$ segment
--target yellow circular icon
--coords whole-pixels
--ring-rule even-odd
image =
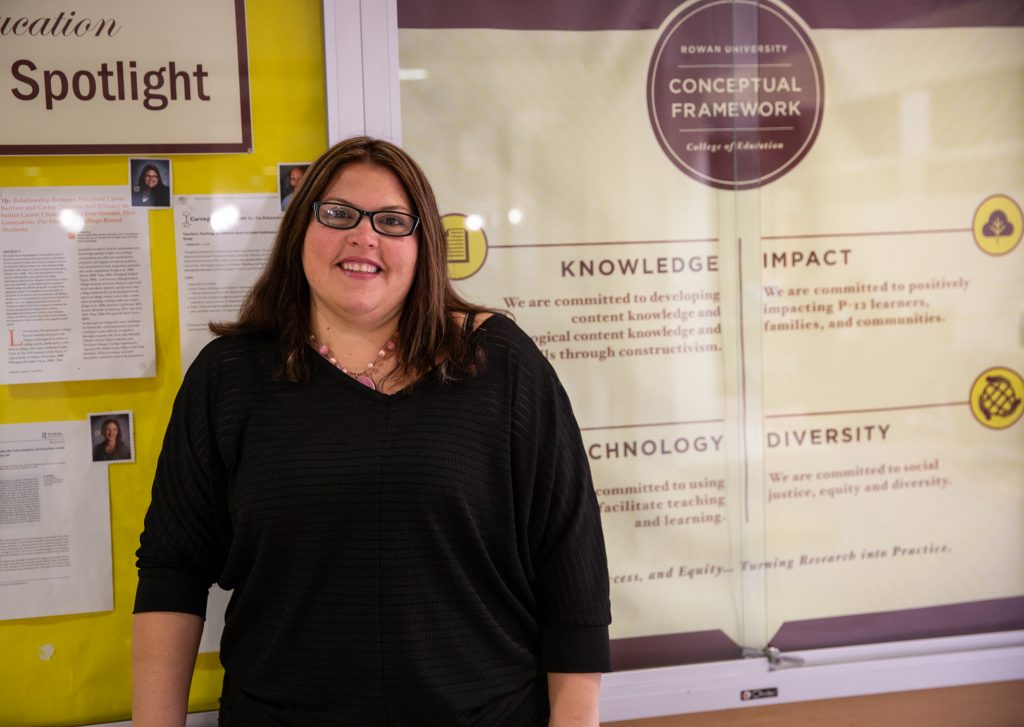
[[[973,223],[973,233],[976,243],[985,253],[993,255],[1004,255],[1014,250],[1021,240],[1024,229],[1024,215],[1019,204],[1009,196],[998,194],[987,198],[980,204],[975,213]]]
[[[447,250],[448,271],[450,279],[457,280],[468,278],[477,272],[485,262],[488,247],[486,237],[477,216],[453,213],[442,216]]]
[[[988,369],[978,376],[972,385],[970,395],[970,404],[972,412],[977,420],[985,426],[994,429],[1005,429],[1016,423],[1021,417],[1024,406],[1024,381],[1016,371],[1005,367],[994,367]]]

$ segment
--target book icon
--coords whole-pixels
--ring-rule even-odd
[[[468,233],[465,228],[448,228],[445,232],[448,262],[462,263],[469,262],[469,244]]]

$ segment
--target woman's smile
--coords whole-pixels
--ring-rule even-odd
[[[374,274],[381,272],[381,268],[378,264],[355,259],[347,259],[342,261],[339,265],[344,271],[363,274],[367,273]]]

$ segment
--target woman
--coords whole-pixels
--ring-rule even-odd
[[[132,195],[132,206],[168,207],[170,203],[170,190],[164,183],[157,167],[152,164],[146,164],[140,172]]]
[[[182,724],[208,588],[215,581],[233,591],[220,648],[225,677],[219,718],[228,725],[595,726],[600,672],[608,670],[608,576],[598,511],[580,435],[564,392],[542,354],[509,319],[474,306],[457,296],[447,280],[444,233],[432,189],[414,160],[390,143],[362,137],[337,144],[311,166],[285,214],[269,259],[235,323],[210,326],[220,336],[203,350],[184,379],[168,428],[141,541],[133,650],[135,725]]]
[[[93,453],[93,461],[98,462],[131,459],[131,453],[128,444],[122,440],[120,427],[116,419],[108,418],[102,422],[100,430],[103,440],[94,446]]]

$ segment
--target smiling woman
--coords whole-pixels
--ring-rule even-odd
[[[357,347],[351,343],[353,334],[377,341],[372,350],[377,351],[387,342],[392,342],[416,271],[418,241],[414,233],[419,218],[412,214],[411,203],[397,177],[385,168],[364,163],[352,163],[335,174],[323,195],[325,202],[314,203],[316,213],[308,224],[302,255],[303,269],[311,290],[311,335],[332,350],[344,353]],[[355,366],[363,358],[358,351],[349,355],[348,365]]]
[[[329,346],[341,360],[356,366],[373,358],[385,342],[394,339],[396,354],[390,368],[412,381],[435,369],[444,380],[475,369],[476,352],[461,328],[466,315],[486,312],[459,297],[448,281],[445,238],[432,188],[417,163],[394,144],[361,136],[336,145],[310,166],[284,215],[265,272],[256,283],[237,322],[210,326],[217,335],[259,331],[278,331],[286,354],[282,375],[298,383],[309,378],[310,336]],[[416,219],[408,232],[380,213],[386,211]],[[339,222],[340,209],[349,211]]]
[[[285,212],[267,266],[243,305],[238,322],[210,325],[220,337],[205,348],[187,373],[171,416],[141,540],[134,640],[134,724],[145,727],[150,718],[183,715],[209,586],[213,581],[234,592],[225,619],[220,655],[225,670],[220,725],[370,725],[540,727],[571,715],[575,724],[596,727],[600,672],[609,670],[609,582],[600,518],[583,443],[565,392],[543,354],[510,319],[462,300],[447,279],[445,236],[432,189],[415,161],[393,144],[360,136],[335,146],[311,165]]]

